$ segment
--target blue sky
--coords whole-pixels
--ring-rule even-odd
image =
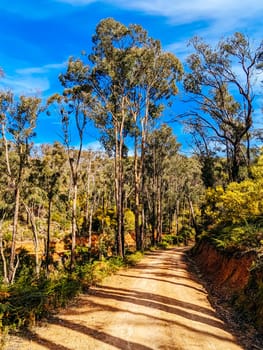
[[[69,56],[79,56],[82,50],[89,52],[91,47],[91,38],[99,21],[106,17],[112,17],[127,25],[131,23],[139,24],[147,30],[150,36],[160,40],[164,49],[171,51],[183,61],[189,52],[187,45],[188,40],[195,35],[203,37],[207,42],[214,44],[227,35],[231,35],[236,31],[240,31],[248,35],[256,43],[263,39],[263,0],[103,0],[99,1],[91,0],[0,0],[0,21],[1,25],[0,36],[0,65],[5,73],[5,77],[0,80],[0,89],[11,89],[17,94],[38,94],[44,99],[60,89],[57,76],[65,69]],[[58,120],[42,115],[37,126],[38,142],[51,142],[59,138]],[[90,137],[90,142],[95,142],[97,134],[92,131]],[[178,131],[179,141],[184,136]],[[260,108],[255,111],[261,115]]]

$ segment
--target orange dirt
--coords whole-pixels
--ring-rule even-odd
[[[184,258],[185,248],[177,248],[167,251],[159,251],[148,254],[135,268],[120,271],[115,275],[105,279],[101,285],[91,288],[88,294],[82,295],[69,307],[51,319],[43,326],[37,327],[30,333],[23,337],[10,337],[6,346],[6,350],[110,350],[116,349],[127,350],[197,350],[236,350],[245,349],[238,345],[236,339],[227,328],[223,321],[219,319],[207,298],[207,293],[199,282],[198,283],[188,270]]]
[[[213,246],[206,242],[202,242],[196,251],[194,259],[197,263],[202,272],[205,274],[206,278],[210,279],[216,289],[221,288],[222,293],[224,290],[228,293],[241,290],[247,285],[249,278],[249,270],[256,256],[255,252],[249,252],[241,254],[236,252],[235,255],[228,252],[220,252],[216,250]]]

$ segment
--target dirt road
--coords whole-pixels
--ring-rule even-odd
[[[195,281],[187,270],[183,259],[184,247],[166,251],[157,251],[146,256],[141,263],[134,268],[127,270],[122,270],[117,274],[108,278],[99,286],[91,288],[90,293],[79,298],[74,305],[57,315],[46,325],[35,329],[33,334],[28,339],[14,338],[7,346],[7,350],[111,350],[115,349],[130,350],[191,350],[195,349],[210,350],[238,350],[242,349],[218,317],[208,301],[206,292],[200,284]]]

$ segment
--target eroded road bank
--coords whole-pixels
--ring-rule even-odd
[[[194,349],[211,350],[238,350],[243,349],[221,320],[217,316],[215,311],[209,303],[205,289],[196,281],[188,270],[183,258],[185,248],[176,248],[171,250],[154,252],[146,255],[144,259],[134,269],[122,270],[114,276],[109,277],[99,286],[91,288],[89,294],[81,296],[73,305],[60,313],[44,326],[38,327],[26,338],[15,337],[10,339],[6,347],[7,350],[111,350],[115,349],[130,350],[190,350]]]

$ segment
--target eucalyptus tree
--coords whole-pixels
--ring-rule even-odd
[[[42,257],[44,252],[40,250],[40,236],[42,229],[42,217],[43,209],[45,206],[45,197],[43,189],[39,185],[39,174],[38,169],[36,165],[35,157],[31,154],[28,160],[27,165],[24,176],[24,185],[21,192],[21,203],[27,215],[27,223],[32,233],[32,241],[34,246],[35,254],[35,273],[37,277],[39,277],[42,260],[40,257]]]
[[[108,160],[106,155],[99,151],[95,151],[90,150],[83,152],[82,162],[81,166],[82,170],[81,177],[82,183],[81,190],[82,199],[80,205],[82,206],[83,214],[82,232],[84,236],[88,236],[88,246],[91,250],[92,240],[92,227],[94,214],[95,214],[99,207],[103,208],[106,193],[105,192],[105,187],[106,177],[110,174],[105,174],[105,170],[107,165]],[[110,187],[114,187],[112,183]],[[106,192],[108,192],[107,188]]]
[[[66,148],[71,176],[72,205],[71,212],[71,269],[74,267],[77,229],[77,205],[79,178],[79,173],[82,153],[87,129],[89,121],[92,119],[94,104],[94,100],[92,92],[92,87],[90,83],[90,72],[89,67],[84,64],[80,59],[76,59],[70,58],[68,62],[67,71],[59,77],[61,84],[64,89],[62,94],[55,94],[48,100],[48,104],[55,104],[58,108],[61,120],[63,135],[63,142]],[[73,132],[75,132],[77,136],[77,140],[73,142]]]
[[[126,150],[125,140],[127,135],[132,136],[134,145],[134,171],[135,221],[137,248],[142,249],[144,222],[139,227],[139,222],[143,220],[143,181],[145,144],[151,119],[159,117],[163,109],[162,102],[177,93],[176,82],[182,74],[182,66],[177,58],[170,53],[163,52],[159,41],[150,38],[145,30],[137,25],[129,25],[128,27],[110,18],[102,21],[98,24],[93,40],[94,46],[90,58],[94,65],[94,72],[95,90],[100,101],[103,112],[101,114],[102,118],[98,119],[98,124],[104,131],[107,140],[112,142],[115,159],[115,190],[118,224],[117,242],[118,254],[123,255],[123,175],[123,160]]]
[[[131,128],[131,121],[129,117],[128,104],[128,94],[131,87],[130,80],[132,76],[131,66],[132,62],[130,54],[134,46],[134,36],[139,34],[138,32],[139,28],[130,29],[118,22],[112,19],[101,20],[96,29],[96,33],[93,37],[93,50],[90,59],[94,65],[93,73],[95,92],[98,98],[100,105],[99,114],[96,119],[96,123],[103,132],[103,140],[106,148],[113,150],[115,163],[114,162],[115,184],[115,196],[117,220],[117,230],[116,237],[117,255],[124,256],[124,225],[123,190],[124,182],[123,159],[127,154],[127,148],[125,144],[125,139]]]
[[[242,33],[236,33],[231,37],[220,41],[217,46],[213,48],[198,37],[193,38],[190,43],[196,51],[187,58],[189,72],[185,74],[184,83],[185,90],[189,93],[193,108],[185,114],[188,116],[188,123],[200,137],[199,142],[202,137],[201,133],[212,140],[221,144],[223,150],[226,154],[230,168],[229,179],[235,181],[240,179],[240,166],[246,165],[249,173],[250,159],[250,145],[253,126],[253,105],[255,95],[253,91],[253,87],[256,69],[259,56],[262,51],[263,42],[260,43],[258,48],[254,49],[248,39]]]
[[[135,67],[137,74],[135,84],[130,95],[130,110],[135,125],[134,138],[134,164],[135,192],[135,223],[137,240],[137,249],[143,249],[144,233],[144,199],[145,201],[144,184],[145,180],[143,175],[145,172],[145,149],[149,133],[153,126],[156,119],[160,117],[165,107],[167,101],[171,102],[171,97],[177,94],[178,90],[176,83],[181,77],[183,69],[181,64],[177,58],[172,54],[168,52],[164,52],[159,41],[149,38],[144,45],[144,47],[137,50],[137,55],[135,63]],[[136,158],[139,153],[139,164]],[[141,220],[141,227],[138,226]]]
[[[56,203],[60,210],[60,215],[62,215],[61,211],[60,198],[63,193],[67,193],[69,175],[67,176],[69,169],[67,165],[67,156],[65,148],[58,142],[54,142],[54,145],[44,144],[41,145],[41,152],[40,156],[34,159],[34,169],[31,175],[35,178],[36,186],[42,193],[43,202],[46,210],[45,221],[46,222],[45,229],[45,266],[46,274],[49,275],[49,267],[51,260],[50,250],[52,219],[53,208]]]
[[[145,167],[148,186],[147,185],[148,198],[147,202],[149,207],[150,220],[152,231],[151,241],[153,245],[161,241],[163,217],[163,208],[165,193],[168,189],[169,184],[167,184],[165,178],[171,162],[171,159],[177,154],[179,147],[171,128],[164,124],[158,129],[154,130],[149,136],[146,144],[145,155]]]
[[[201,207],[204,190],[202,178],[201,165],[199,161],[195,156],[189,157],[184,156],[178,153],[176,153],[169,158],[169,163],[165,169],[164,182],[165,189],[164,198],[164,213],[168,219],[169,227],[169,232],[173,231],[178,235],[184,226],[189,226],[193,227],[197,235],[199,232],[199,228],[196,216],[196,209]]]
[[[16,241],[17,237],[21,190],[24,185],[25,170],[28,163],[28,159],[32,145],[30,142],[31,138],[35,135],[35,128],[38,115],[42,109],[40,105],[41,101],[40,98],[20,96],[17,100],[12,93],[1,93],[0,99],[1,125],[2,126],[1,131],[5,152],[5,158],[6,172],[8,176],[10,185],[13,189],[14,197],[13,221],[10,259],[8,269],[8,282],[12,283],[14,280],[17,268],[19,263],[19,259],[16,253]],[[11,160],[10,156],[10,152],[13,152],[13,156]]]
[[[6,130],[8,121],[7,116],[10,110],[13,96],[10,92],[1,92],[0,97],[0,120],[1,128],[0,132],[1,138],[1,146],[0,159],[1,173],[2,175],[0,179],[1,190],[0,193],[0,201],[1,207],[0,211],[1,215],[0,220],[0,247],[2,263],[3,271],[3,282],[8,284],[8,266],[7,257],[5,256],[4,241],[3,225],[5,220],[11,217],[12,205],[13,199],[12,194],[10,197],[10,192],[13,192],[13,184],[10,163],[9,159],[10,147],[9,143],[6,136],[7,131]]]
[[[199,208],[202,203],[204,190],[201,171],[201,165],[199,161],[196,157],[193,156],[189,158],[182,157],[182,163],[184,175],[182,179],[180,179],[182,188],[183,195],[183,199],[187,204],[189,213],[189,217],[188,224],[194,228],[196,237],[200,234],[200,229],[196,218],[195,207]]]
[[[8,283],[8,273],[7,258],[5,254],[5,242],[4,237],[5,239],[4,231],[5,223],[11,216],[11,210],[12,196],[10,196],[10,192],[12,188],[10,185],[10,180],[6,173],[5,150],[4,140],[1,137],[0,142],[0,169],[1,173],[0,182],[0,248],[1,264],[0,264],[2,272],[0,275],[2,275],[2,279],[4,283]]]

